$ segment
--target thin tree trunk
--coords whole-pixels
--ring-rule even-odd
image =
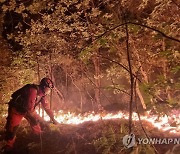
[[[49,56],[50,60],[50,78],[52,81],[52,72],[53,74],[52,70],[53,72],[52,67],[52,55],[51,52]],[[53,92],[51,88],[50,97],[50,109],[52,109],[52,98]]]
[[[134,54],[136,55],[137,59],[140,69],[140,71],[143,77],[143,79],[147,84],[148,82],[148,78],[147,74],[143,69],[142,63],[141,63],[138,51],[136,50],[133,40],[132,40],[134,47]],[[139,98],[142,105],[143,109],[146,109],[147,108],[142,94],[140,90],[138,80],[136,84],[136,89],[135,89]]]
[[[167,75],[168,69],[167,71],[168,68],[167,63],[167,59],[164,59],[163,62],[163,70],[164,74],[163,72],[165,79],[166,80],[167,80],[167,76],[169,75]],[[172,98],[170,91],[170,86],[167,86],[165,90],[165,91],[167,95],[167,99],[169,100],[173,99]],[[165,39],[163,37],[162,44],[162,48],[164,52],[166,49],[165,43]]]
[[[68,98],[69,93],[69,89],[68,76],[68,72],[66,68],[66,97]]]
[[[38,56],[36,57],[37,63],[37,71],[38,79],[38,83],[40,83],[40,68]],[[39,115],[41,111],[41,104],[38,105],[39,109],[38,108]],[[43,118],[44,118],[44,117],[43,116]]]
[[[61,91],[56,88],[56,86],[54,86],[54,89],[59,97],[60,100],[63,101],[63,104],[65,100],[64,96]]]
[[[133,99],[134,89],[133,90],[134,86],[134,80],[132,70],[130,55],[129,46],[129,37],[128,26],[129,25],[125,24],[126,38],[126,45],[127,57],[129,69],[130,75],[130,81],[131,87],[130,85],[131,89],[130,95],[129,110],[129,135],[132,131],[132,109],[133,111],[132,107],[133,103]],[[126,16],[125,19],[126,21]]]
[[[51,80],[52,80],[54,84],[54,88],[53,89],[57,94],[60,101],[60,102],[64,103],[65,102],[65,98],[62,92],[56,88],[55,79],[54,75],[53,74],[52,72],[49,76],[51,76]],[[51,70],[51,68],[48,69]],[[51,72],[50,70],[49,72]]]
[[[143,109],[146,109],[147,108],[145,103],[144,100],[144,99],[140,91],[139,84],[137,80],[136,85],[136,91],[140,100],[141,103],[143,107]]]
[[[94,99],[90,94],[86,88],[86,93],[87,93],[91,100],[92,108],[94,112],[95,107],[94,109]]]
[[[92,57],[93,64],[94,62],[95,72],[95,96],[96,104],[98,108],[98,110],[102,110],[101,100],[100,97],[101,93],[100,88],[101,82],[99,77],[100,75],[100,62],[99,55],[99,51],[98,48],[93,58]],[[85,15],[89,29],[91,34],[89,34],[93,36],[94,32],[94,30],[93,30],[91,25],[93,24],[89,22],[92,22],[88,16],[86,12],[84,7],[83,7],[85,14]],[[92,4],[92,7],[95,8],[94,2],[91,0]],[[92,37],[92,43],[95,38],[93,37]]]
[[[93,58],[93,61],[95,69],[95,87],[96,85],[95,92],[95,96],[96,104],[99,110],[100,108],[101,110],[101,103],[100,94],[101,96],[100,88],[101,84],[100,73],[100,59],[99,58],[101,57],[98,56],[99,52],[99,49],[95,54]]]
[[[83,105],[83,101],[81,89],[76,85],[72,77],[72,76],[69,75],[74,86],[78,89],[80,96],[80,109],[82,113]]]

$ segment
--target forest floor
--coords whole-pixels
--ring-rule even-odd
[[[138,154],[151,154],[155,153],[153,148],[149,144],[145,145],[137,145],[132,148],[126,149],[123,145],[122,138],[128,134],[128,121],[121,119],[115,119],[113,120],[100,120],[96,122],[87,122],[77,125],[71,125],[63,124],[55,125],[47,123],[47,124],[43,126],[44,132],[40,136],[36,136],[32,133],[29,125],[26,120],[23,120],[18,130],[15,145],[12,153],[15,154],[102,154],[127,154],[131,153]],[[164,138],[175,138],[180,137],[175,134],[171,134],[167,132],[163,132],[153,127],[149,122],[143,122],[143,125],[149,136],[149,137]],[[159,154],[179,154],[180,148],[179,144],[176,145],[172,144],[164,144],[160,145],[154,145]],[[141,137],[145,138],[144,133],[139,123],[140,122],[133,122],[133,131],[136,137]],[[0,125],[0,149],[6,144],[3,140],[5,119],[2,119]]]

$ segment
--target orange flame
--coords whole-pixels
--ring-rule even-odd
[[[121,111],[115,114],[111,113],[99,113],[95,114],[94,112],[83,114],[85,115],[80,114],[76,115],[75,113],[69,113],[71,112],[65,113],[61,110],[56,114],[55,120],[56,119],[59,123],[68,124],[74,124],[76,125],[89,121],[107,120],[112,119],[127,119],[129,118],[129,114]],[[147,110],[147,115],[143,116],[141,114],[141,120],[146,121],[150,123],[156,128],[157,128],[162,131],[167,131],[171,133],[173,133],[180,134],[180,118],[178,114],[171,114],[171,116],[164,115],[164,116],[153,115],[149,114],[152,112],[148,111]],[[133,121],[138,121],[139,119],[137,113],[133,112],[132,117]],[[45,116],[45,120],[50,120],[48,116],[46,114]],[[175,123],[176,125],[176,127],[171,126],[170,123]]]

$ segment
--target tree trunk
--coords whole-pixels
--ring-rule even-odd
[[[40,68],[38,56],[36,56],[37,64],[37,78],[39,84],[40,82]],[[41,114],[41,104],[38,105],[39,109],[38,110],[39,114]],[[44,118],[44,115],[42,111],[42,118]]]
[[[52,64],[52,54],[50,53],[49,57],[50,55],[49,59],[50,57],[50,78],[52,81],[52,75],[53,77],[52,73],[53,75]],[[51,88],[50,97],[50,109],[52,109],[52,98],[53,92]]]
[[[163,72],[165,80],[167,80],[167,75],[168,77],[167,73],[168,71],[167,68],[168,70],[167,62],[168,64],[167,59],[164,59],[163,62]],[[172,98],[170,90],[170,86],[167,86],[165,90],[166,95],[167,93],[167,98],[168,100],[172,100]],[[164,52],[166,49],[164,38],[163,37],[162,44],[162,48]]]
[[[139,88],[139,84],[137,80],[136,85],[136,91],[140,100],[144,110],[145,108],[146,110],[146,104],[145,103],[142,95]]]
[[[131,54],[129,48],[129,35],[128,26],[129,25],[125,24],[126,38],[126,46],[127,58],[129,70],[130,82],[130,89],[131,87],[130,95],[129,110],[129,135],[132,131],[132,118],[133,106],[134,90],[134,79],[132,70],[131,59]],[[124,15],[125,23],[126,21],[126,16]]]
[[[68,72],[66,67],[66,97],[68,98],[69,93],[69,89],[68,76]]]
[[[74,86],[78,89],[80,96],[80,109],[82,113],[83,106],[83,102],[82,91],[81,90],[75,83],[72,76],[69,75]]]
[[[136,55],[139,67],[140,67],[140,71],[143,77],[143,81],[145,81],[145,83],[148,83],[148,77],[146,72],[144,71],[142,63],[141,63],[139,54],[135,47],[133,40],[131,38],[132,43],[133,41],[134,51],[135,56]],[[143,109],[146,109],[147,108],[142,94],[140,90],[138,81],[137,80],[136,87],[136,91],[142,105]]]
[[[101,101],[100,97],[101,95],[100,88],[101,84],[100,73],[100,59],[98,55],[99,55],[99,51],[98,49],[96,53],[95,53],[93,58],[92,58],[95,70],[95,87],[96,85],[95,90],[95,96],[96,104],[99,110],[100,108],[101,110],[102,105],[101,107]]]

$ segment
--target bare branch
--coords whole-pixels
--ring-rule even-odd
[[[103,33],[98,36],[96,36],[96,38],[94,40],[87,44],[82,48],[81,48],[80,52],[81,51],[93,44],[93,43],[97,41],[108,33],[116,29],[117,28],[118,28],[127,24],[131,24],[140,26],[146,28],[147,28],[161,34],[162,36],[168,39],[178,42],[180,42],[180,40],[176,38],[169,36],[161,31],[157,29],[144,24],[133,22],[125,22],[127,23],[123,23],[116,26],[107,30]]]
[[[105,59],[114,63],[120,66],[128,72],[130,73],[130,71],[127,67],[120,63],[107,57],[105,57],[100,54],[101,58]],[[138,81],[140,81],[141,83],[141,81],[138,77],[137,75],[133,74],[133,77],[138,79]]]
[[[147,28],[161,34],[162,36],[168,39],[178,42],[180,42],[180,40],[177,39],[173,37],[167,35],[161,31],[156,29],[156,28],[151,27],[140,23],[131,22],[127,22],[127,24],[132,24],[136,25]]]

